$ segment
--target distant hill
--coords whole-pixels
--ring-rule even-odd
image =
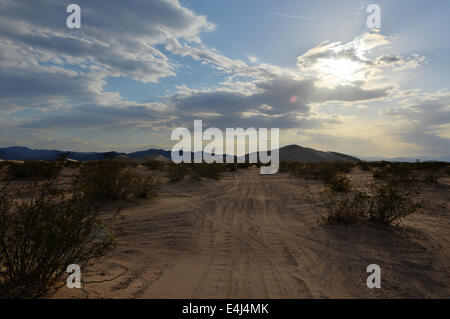
[[[360,161],[358,158],[348,155],[335,152],[329,152],[319,151],[314,149],[302,147],[297,145],[289,145],[279,149],[280,161],[287,161],[310,162],[324,162],[343,161],[347,161],[356,162]]]
[[[50,161],[57,160],[61,154],[65,154],[68,158],[79,161],[106,160],[104,159],[116,158],[122,160],[129,160],[141,162],[147,160],[171,160],[171,151],[159,149],[152,149],[130,153],[106,152],[77,152],[54,150],[34,150],[26,147],[14,146],[15,147],[0,148],[0,159],[7,160],[41,160]],[[290,145],[280,148],[280,161],[318,162],[343,161],[360,161],[355,157],[335,152],[325,152],[303,147],[296,145]],[[194,156],[191,152],[191,158]],[[249,155],[246,155],[247,160]]]
[[[112,152],[105,152],[101,153],[93,152],[68,152],[57,150],[36,150],[30,149],[26,147],[14,146],[15,147],[0,148],[0,159],[7,160],[39,160],[52,161],[58,159],[60,154],[67,154],[68,158],[79,161],[86,161],[107,159],[116,157],[120,155],[127,155],[122,153]]]

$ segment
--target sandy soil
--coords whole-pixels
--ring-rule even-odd
[[[118,245],[107,260],[97,266],[93,274],[84,277],[84,291],[64,287],[54,294],[54,298],[329,298],[448,298],[450,294],[450,233],[450,185],[433,183],[425,184],[423,197],[428,200],[427,209],[405,219],[402,227],[382,227],[366,222],[350,225],[327,225],[320,221],[320,214],[325,214],[324,208],[307,193],[317,193],[322,183],[291,178],[284,174],[261,176],[256,168],[226,174],[220,181],[195,182],[188,180],[178,183],[167,183],[158,198],[125,204],[120,225],[122,231],[117,237]],[[368,289],[366,285],[366,266],[377,263],[381,268],[382,289]],[[365,183],[370,175],[358,170],[350,176],[356,182]]]

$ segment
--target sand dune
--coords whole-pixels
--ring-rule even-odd
[[[450,260],[449,237],[450,187],[440,184],[428,187],[424,196],[433,193],[433,200],[428,211],[409,216],[401,229],[387,229],[365,222],[354,225],[323,225],[318,218],[324,208],[305,195],[309,192],[316,192],[322,187],[320,183],[291,178],[284,174],[261,176],[256,168],[227,174],[219,181],[169,183],[165,185],[160,196],[153,200],[128,204],[121,222],[122,233],[118,237],[118,245],[108,260],[96,267],[95,272],[83,280],[104,282],[86,284],[84,293],[64,287],[55,294],[55,298],[263,298],[356,298],[448,297],[450,293],[448,264]],[[380,265],[382,272],[382,289],[368,289],[366,285],[366,266],[374,263]],[[351,179],[364,182],[369,176],[360,171],[352,174]],[[111,281],[107,281],[127,270],[123,275]]]

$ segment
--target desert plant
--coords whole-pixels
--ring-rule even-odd
[[[92,200],[105,200],[110,199],[114,200],[121,199],[127,199],[131,197],[147,198],[155,195],[159,187],[159,181],[150,175],[139,175],[133,167],[127,167],[123,162],[109,161],[101,161],[99,162],[86,163],[80,170],[79,174],[75,180],[75,186],[88,198]]]
[[[328,213],[327,217],[323,218],[330,223],[351,223],[364,216],[369,206],[369,197],[367,193],[359,189],[351,192],[339,193],[334,192],[328,189],[321,192],[322,201],[327,209]]]
[[[327,187],[329,187],[332,191],[339,192],[349,191],[351,188],[350,180],[347,176],[339,174],[335,175],[332,175],[326,178],[325,182]]]
[[[370,171],[371,169],[369,165],[369,163],[362,161],[358,162],[357,163],[357,164],[360,168],[361,170],[366,171]]]
[[[152,170],[164,170],[165,164],[164,162],[156,160],[152,160],[145,162],[143,165],[149,169]]]
[[[414,199],[418,196],[418,191],[406,186],[400,187],[392,183],[386,183],[384,184],[372,184],[370,188],[370,205],[367,213],[369,218],[374,221],[386,225],[399,223],[401,219],[417,211],[422,205]]]
[[[323,202],[328,211],[328,215],[325,219],[329,222],[340,222],[347,223],[352,222],[361,217],[367,217],[371,220],[378,223],[387,225],[400,223],[401,219],[413,213],[419,209],[422,205],[415,198],[419,192],[409,186],[401,186],[391,183],[371,184],[368,190],[356,189],[348,192],[340,193],[334,191],[328,188],[321,193]]]
[[[75,186],[89,198],[93,200],[120,199],[125,198],[130,191],[130,187],[132,178],[126,174],[121,174],[124,168],[124,164],[116,161],[99,161],[97,162],[92,162],[84,163],[75,179]]]
[[[412,163],[391,163],[383,167],[378,168],[374,171],[373,176],[374,178],[392,182],[410,182],[414,180],[413,167],[414,167]]]
[[[237,168],[240,169],[247,169],[249,168],[254,164],[247,162],[243,163],[237,163]]]
[[[151,175],[143,176],[138,175],[134,172],[134,178],[132,188],[133,193],[135,197],[142,198],[150,198],[155,196],[160,188],[161,184],[160,180]]]
[[[56,163],[51,162],[35,161],[25,161],[24,163],[20,163],[10,162],[7,172],[8,176],[12,179],[25,179],[29,178],[44,179],[48,179],[55,178],[59,173],[62,167]]]
[[[216,180],[220,179],[222,171],[226,168],[220,164],[216,163],[210,163],[212,164],[204,163],[200,163],[198,164],[192,164],[191,169],[191,177],[195,180],[199,180],[202,178],[207,178]]]
[[[7,185],[3,185],[0,189],[0,296],[11,298],[30,298],[43,296],[58,282],[65,273],[68,265],[73,264],[79,265],[84,272],[96,261],[107,254],[113,247],[114,241],[107,228],[99,217],[99,210],[80,193],[74,190],[69,199],[55,189],[51,182],[29,185],[33,194],[29,199],[14,203],[9,193]]]
[[[167,166],[166,172],[166,176],[170,179],[169,180],[173,182],[177,182],[183,180],[188,173],[188,169],[187,165],[182,163],[178,164],[177,164],[172,163]]]

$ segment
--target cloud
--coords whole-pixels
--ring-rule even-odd
[[[390,44],[389,38],[377,32],[365,33],[351,41],[346,43],[338,42],[324,42],[302,54],[297,60],[297,65],[304,73],[316,76],[321,79],[321,85],[330,86],[345,83],[355,83],[359,82],[367,85],[375,82],[375,80],[384,80],[379,76],[383,71],[383,69],[389,68],[398,71],[410,69],[415,69],[425,62],[425,58],[416,54],[406,57],[398,55],[391,55],[373,56],[371,51]]]
[[[76,3],[81,6],[82,28],[71,30],[66,27],[65,19],[68,15],[65,10],[66,2],[45,0],[40,2],[3,0],[0,9],[0,45],[1,51],[13,48],[20,51],[20,60],[16,59],[16,66],[11,58],[9,67],[13,68],[21,65],[22,61],[33,60],[35,64],[57,63],[65,67],[74,66],[84,68],[86,72],[92,70],[101,71],[104,76],[124,76],[143,82],[156,82],[161,78],[175,75],[175,66],[156,46],[172,39],[181,39],[185,41],[200,42],[200,32],[213,31],[214,25],[207,21],[206,17],[197,15],[183,6],[176,0],[157,0],[147,1],[131,0],[127,1],[113,0],[105,2],[81,0]],[[26,90],[30,87],[22,87],[16,89]]]
[[[402,100],[397,101],[403,106],[387,108],[382,111],[382,115],[390,116],[402,121],[401,125],[394,126],[391,130],[391,133],[406,142],[416,145],[420,148],[423,155],[431,154],[444,156],[449,155],[450,145],[450,128],[448,125],[450,122],[450,93],[443,91],[432,93],[424,93],[413,96],[408,96]]]

